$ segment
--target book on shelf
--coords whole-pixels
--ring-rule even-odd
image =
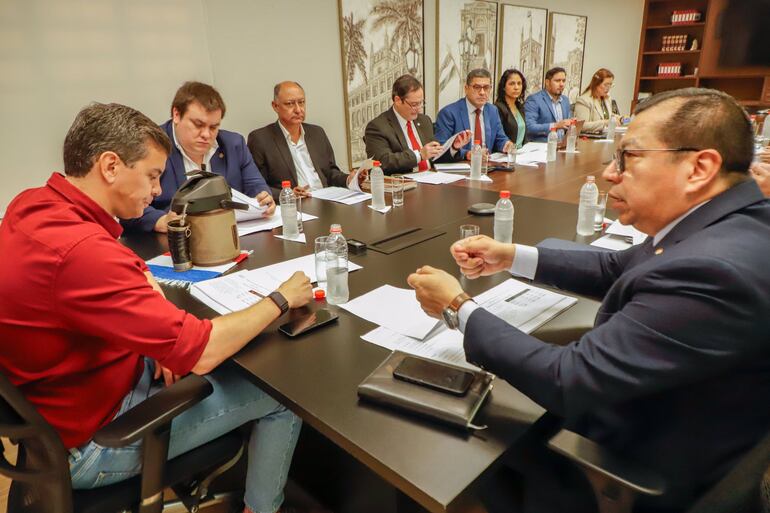
[[[673,10],[671,18],[671,25],[687,24],[691,24],[700,22],[702,16],[701,12],[694,9],[687,9],[683,10]]]

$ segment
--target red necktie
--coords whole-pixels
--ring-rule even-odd
[[[413,130],[411,121],[407,121],[407,131],[412,149],[416,151],[419,151],[421,147],[416,138]],[[429,169],[429,165],[427,160],[421,160],[418,165],[418,171],[425,171]]]
[[[477,108],[475,111],[475,121],[474,136],[473,134],[474,141],[477,140],[481,143],[483,142],[483,134],[481,126],[480,117],[481,110]]]

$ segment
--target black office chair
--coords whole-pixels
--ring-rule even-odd
[[[8,513],[113,513],[127,511],[142,513],[160,513],[163,509],[163,491],[167,486],[172,488],[188,511],[195,513],[201,504],[213,498],[209,493],[210,482],[238,461],[243,451],[244,439],[238,432],[233,432],[166,462],[171,420],[212,393],[211,383],[199,376],[191,375],[166,388],[128,411],[97,432],[94,438],[97,443],[109,447],[123,447],[141,439],[143,446],[142,474],[121,482],[90,490],[73,490],[71,484],[67,452],[56,432],[5,376],[0,375],[0,435],[19,445],[16,463],[12,464],[4,453],[0,460],[0,474],[13,480],[8,497]]]
[[[574,462],[585,474],[592,487],[600,513],[631,513],[635,498],[640,495],[660,496],[665,490],[663,479],[654,472],[616,457],[596,443],[570,431],[562,430],[548,441],[548,448]],[[733,469],[689,508],[686,513],[770,513],[770,432],[753,449],[743,456]]]

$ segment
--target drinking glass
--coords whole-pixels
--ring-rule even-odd
[[[479,235],[480,229],[478,225],[465,224],[460,226],[460,239],[463,239],[474,236]]]
[[[317,286],[326,291],[326,276],[327,258],[326,247],[328,239],[328,236],[315,237],[315,246],[314,250],[315,260],[315,266],[317,281]]]
[[[606,208],[607,201],[608,197],[608,193],[603,191],[599,191],[597,198],[597,202],[595,206],[594,223],[594,231],[601,231],[602,227],[604,223],[604,219]]]
[[[511,169],[515,167],[517,152],[517,148],[515,144],[511,144],[507,153],[507,167]]]
[[[400,207],[404,205],[404,192],[405,178],[402,176],[393,176],[390,183],[391,187],[392,201],[392,207]]]
[[[298,234],[302,234],[304,233],[302,217],[302,211],[301,207],[302,199],[301,197],[296,197],[297,216],[297,220]]]
[[[489,156],[490,154],[488,148],[482,145],[481,175],[483,177],[487,176],[489,169]]]

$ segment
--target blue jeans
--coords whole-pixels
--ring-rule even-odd
[[[173,420],[170,433],[169,459],[206,443],[250,421],[255,420],[248,446],[248,463],[244,502],[255,513],[274,513],[283,501],[283,490],[301,426],[301,420],[245,378],[232,371],[217,369],[204,377],[213,384],[214,391],[211,395]],[[94,488],[122,481],[141,472],[141,441],[123,448],[106,448],[92,441],[70,451],[69,461],[73,487],[79,489]],[[117,416],[164,388],[162,383],[153,382],[154,362],[146,358],[144,372],[134,389],[126,395]]]

